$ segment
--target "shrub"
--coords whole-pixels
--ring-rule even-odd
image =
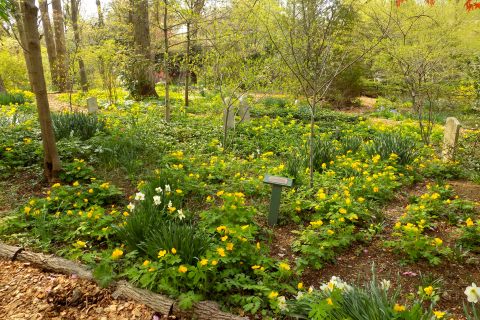
[[[56,139],[59,140],[74,136],[79,138],[82,140],[87,140],[94,136],[98,131],[105,131],[105,121],[98,119],[96,115],[92,115],[80,112],[74,112],[72,113],[53,113],[52,116],[53,125]]]
[[[398,155],[398,163],[403,164],[403,165],[412,163],[415,159],[417,155],[416,147],[416,141],[409,137],[404,136],[400,133],[394,132],[382,132],[373,138],[373,140],[371,144],[367,146],[366,151],[371,156],[380,155],[382,159],[387,159],[393,154]]]

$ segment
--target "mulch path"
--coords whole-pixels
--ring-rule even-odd
[[[130,301],[113,299],[110,290],[98,287],[95,283],[72,276],[43,272],[27,263],[0,260],[0,318],[14,320],[26,319],[30,320],[43,319],[82,319],[101,320],[114,319],[118,320],[151,319],[167,319],[161,317],[149,308],[143,305]]]

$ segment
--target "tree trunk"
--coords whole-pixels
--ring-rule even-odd
[[[190,35],[191,29],[191,23],[187,21],[186,28],[187,28],[186,33],[187,40],[186,43],[185,64],[185,89],[184,93],[185,107],[189,107],[189,92],[190,70],[190,60],[191,38],[191,33]]]
[[[60,92],[64,92],[67,90],[68,68],[68,61],[67,56],[65,34],[64,21],[61,0],[52,0],[53,18],[54,31],[56,50],[57,62],[58,84],[58,88]]]
[[[18,1],[14,1],[15,8],[14,15],[15,20],[17,25],[18,35],[18,39],[22,48],[22,50],[28,71],[30,60],[29,62],[28,55],[27,46],[26,33],[24,27],[23,16],[22,18],[23,12],[23,7],[20,0]],[[31,85],[33,83],[31,77],[30,79],[30,74],[28,74]]]
[[[58,76],[57,69],[56,48],[54,38],[52,31],[48,9],[48,5],[46,0],[39,0],[39,7],[41,14],[41,18],[47,51],[48,58],[49,62],[50,72],[52,83],[54,87],[58,88]]]
[[[148,14],[148,0],[134,0],[133,2],[132,21],[134,29],[134,44],[137,61],[134,72],[137,83],[134,88],[132,94],[135,98],[139,99],[147,97],[158,97],[158,96],[155,90],[155,84],[153,76],[154,66],[153,68],[152,57],[150,47],[149,21]]]
[[[72,25],[74,33],[75,46],[78,49],[80,45],[80,34],[78,24],[78,17],[80,0],[71,0],[71,13]],[[83,92],[88,92],[88,87],[87,76],[84,63],[82,58],[78,57],[79,70],[80,76],[80,81],[81,87]]]
[[[5,93],[7,92],[2,78],[0,74],[0,93]]]
[[[26,35],[28,64],[27,64],[32,88],[36,98],[38,114],[40,124],[42,141],[44,152],[44,173],[46,177],[50,182],[56,180],[61,169],[61,165],[56,146],[49,106],[41,54],[40,39],[37,24],[38,14],[38,10],[35,4],[35,0],[23,0],[22,5],[24,30]]]
[[[99,27],[103,27],[104,26],[104,22],[103,13],[100,0],[96,0],[96,4],[98,17],[98,25]]]
[[[169,123],[171,116],[170,104],[169,91],[169,50],[168,27],[168,1],[164,0],[164,8],[163,23],[164,45],[164,71],[165,77],[164,75],[165,81],[165,120]]]

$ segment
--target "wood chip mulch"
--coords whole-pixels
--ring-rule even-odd
[[[31,320],[44,319],[88,319],[103,320],[114,319],[118,320],[149,319],[166,319],[157,314],[147,307],[132,301],[118,300],[113,299],[110,290],[98,287],[95,283],[72,276],[44,272],[31,266],[29,263],[15,262],[0,260],[0,318],[14,320],[27,319]]]

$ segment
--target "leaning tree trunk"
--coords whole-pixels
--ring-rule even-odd
[[[64,92],[67,90],[68,68],[68,59],[67,55],[65,35],[63,14],[61,0],[52,0],[53,18],[54,30],[56,49],[57,62],[58,82],[58,88],[60,92]]]
[[[139,99],[147,97],[158,97],[158,96],[155,90],[155,83],[153,75],[154,69],[150,47],[149,21],[148,12],[148,0],[133,0],[132,20],[134,29],[134,40],[135,54],[137,59],[137,63],[135,67],[134,73],[137,84],[134,88],[132,94],[135,98]]]
[[[49,15],[48,9],[48,5],[46,0],[39,0],[39,7],[41,14],[41,18],[47,51],[48,58],[49,62],[50,72],[53,86],[58,88],[57,58],[56,57],[56,48]]]
[[[29,67],[29,63],[27,46],[26,33],[24,27],[23,16],[22,18],[23,12],[23,8],[20,0],[17,1],[14,1],[15,8],[14,13],[14,18],[17,25],[18,36],[18,40],[20,43],[26,64],[28,70]],[[30,78],[29,79],[31,85],[32,81],[31,78]]]
[[[75,45],[78,49],[80,45],[80,34],[78,24],[78,16],[80,0],[71,0],[71,10],[72,28],[73,26]],[[88,87],[87,76],[85,66],[82,58],[78,57],[79,70],[80,76],[80,81],[81,87],[83,92],[88,92]]]
[[[48,100],[41,53],[40,40],[37,24],[38,10],[35,4],[35,0],[23,0],[21,5],[23,14],[23,23],[26,36],[28,64],[27,64],[33,90],[36,97],[38,115],[40,124],[42,141],[44,152],[44,171],[46,178],[50,181],[56,180],[61,169],[61,165],[57,151]]]

